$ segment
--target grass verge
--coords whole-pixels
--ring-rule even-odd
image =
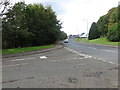
[[[79,38],[75,40],[78,41],[89,43],[98,44],[111,45],[116,46],[120,46],[120,42],[111,42],[107,39],[105,38],[107,37],[102,37],[97,39],[91,40],[86,39],[88,38],[82,38],[84,39],[80,38],[82,39]]]
[[[8,54],[17,53],[21,53],[31,51],[40,50],[49,48],[54,47],[56,46],[54,45],[44,45],[46,46],[42,46],[30,47],[20,48],[8,49],[4,49],[2,50],[2,54]]]

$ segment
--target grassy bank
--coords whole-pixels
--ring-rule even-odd
[[[54,47],[56,46],[54,45],[44,45],[46,46],[42,46],[30,47],[20,48],[8,49],[4,49],[2,50],[2,54],[6,54],[17,53],[21,53],[31,51],[40,50],[49,48]]]
[[[100,44],[109,45],[118,46],[119,45],[120,47],[120,42],[110,42],[110,41],[105,38],[107,37],[103,37],[101,38],[96,39],[92,40],[88,40],[87,38],[81,39],[83,38],[77,38],[76,41],[87,42],[87,43]]]

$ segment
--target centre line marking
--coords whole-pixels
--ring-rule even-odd
[[[73,59],[68,59],[56,60],[52,60],[47,62],[51,62],[62,61],[74,61],[82,59],[86,59],[84,58],[77,58],[79,59],[75,58],[71,58]]]
[[[105,49],[100,49],[102,50],[110,52],[117,52],[115,51]]]
[[[25,60],[24,57],[23,59],[19,59],[11,60],[9,61],[21,61]]]
[[[97,49],[98,48],[88,47],[89,48],[93,49]]]
[[[78,53],[78,52],[66,47],[63,48],[68,49],[66,50],[70,51],[78,55],[83,56],[86,58],[91,58],[91,57],[95,59],[97,59],[101,61],[105,62],[116,65],[120,65],[118,64],[116,64],[110,61],[104,60],[100,58],[95,57],[87,55],[87,54]],[[104,50],[106,49],[102,49],[100,50]],[[110,50],[109,49],[109,51],[110,51]]]
[[[2,66],[2,68],[8,67],[12,67],[22,65],[27,65],[29,63],[25,63],[21,64],[17,64],[13,65]]]
[[[12,61],[24,61],[28,60],[35,59],[35,57],[30,57],[32,58],[25,58],[21,59],[9,60]]]

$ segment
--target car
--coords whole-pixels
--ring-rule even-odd
[[[66,39],[65,38],[64,43],[68,43],[68,39]]]

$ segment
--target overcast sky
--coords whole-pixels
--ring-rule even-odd
[[[58,19],[62,21],[60,22],[63,22],[62,26],[64,27],[61,30],[66,32],[68,35],[71,34],[80,34],[84,32],[86,33],[88,32],[90,27],[92,23],[93,22],[97,22],[100,17],[101,16],[105,15],[108,11],[109,10],[114,7],[117,7],[118,5],[119,0],[16,0],[17,1],[15,2],[21,1],[25,1],[26,4],[35,3],[41,3],[45,5],[51,5],[53,9],[56,13]],[[16,1],[14,0],[12,0],[14,1]]]

